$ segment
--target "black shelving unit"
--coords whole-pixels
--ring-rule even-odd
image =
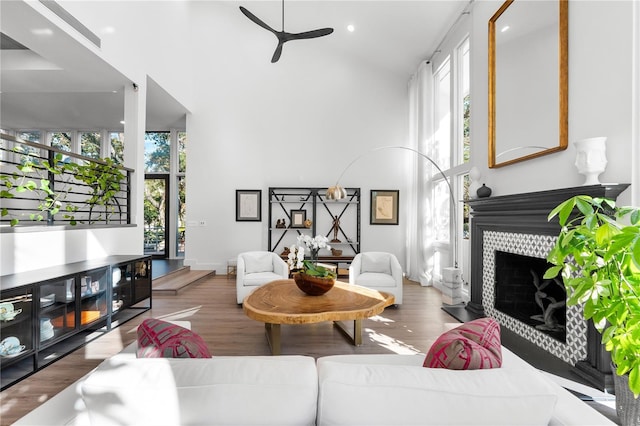
[[[0,342],[19,341],[16,351],[4,354],[0,346],[1,386],[3,390],[112,329],[115,325],[123,323],[151,308],[151,256],[113,256],[103,259],[84,261],[0,277]],[[2,312],[20,312],[9,316]]]
[[[310,236],[323,235],[327,237],[332,248],[342,250],[341,255],[335,256],[326,251],[321,251],[319,258],[321,262],[342,263],[350,263],[354,256],[360,252],[361,242],[361,193],[360,188],[346,188],[347,198],[340,200],[327,200],[325,194],[327,188],[305,187],[270,187],[269,192],[268,238],[269,251],[281,253],[288,247],[295,243],[298,236],[306,234]],[[309,227],[292,227],[292,211],[303,211],[306,218],[312,221]],[[341,242],[331,242],[334,238],[334,220],[337,216],[339,223],[337,238]],[[278,222],[284,219],[285,227],[277,227]]]

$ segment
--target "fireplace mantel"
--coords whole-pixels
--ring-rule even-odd
[[[466,202],[471,208],[471,300],[467,307],[472,312],[476,314],[483,314],[482,301],[482,231],[487,230],[503,230],[515,232],[533,232],[545,235],[557,235],[560,230],[557,221],[549,222],[547,218],[550,211],[562,202],[576,195],[588,195],[594,197],[605,197],[615,200],[630,184],[601,184],[510,195],[474,199]]]
[[[510,234],[521,234],[528,239],[527,235],[556,237],[561,229],[557,220],[548,221],[549,212],[562,202],[576,195],[588,195],[594,197],[603,197],[615,200],[630,184],[601,184],[535,192],[475,199],[467,202],[471,209],[471,299],[467,304],[466,309],[473,314],[485,316],[485,306],[483,306],[483,290],[485,286],[493,286],[494,283],[484,283],[484,239],[485,232],[491,231]],[[598,365],[605,362],[601,355],[590,352],[595,351],[602,351],[598,336],[589,336],[588,358],[598,358],[594,361],[590,360],[590,364],[596,369],[595,375],[599,375],[609,369],[609,365]],[[594,384],[601,385],[604,379],[599,378],[585,377]],[[597,344],[593,342],[593,337],[597,337]],[[491,235],[495,232],[490,232],[486,235]]]
[[[544,214],[546,222],[546,217],[550,211],[562,202],[576,195],[588,195],[594,197],[603,197],[614,199],[630,185],[628,184],[601,184],[597,185],[583,186],[535,192],[509,195],[474,199],[467,202],[473,210],[472,215],[475,216],[490,214],[502,216],[506,215],[519,214],[531,215],[534,214]]]

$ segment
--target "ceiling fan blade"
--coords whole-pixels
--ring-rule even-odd
[[[276,33],[276,31],[257,17],[245,8],[241,6],[239,8],[244,15],[256,24],[273,33]]]
[[[280,58],[282,52],[283,42],[282,41],[278,43],[276,50],[275,50],[271,60],[271,63],[273,63],[277,62]]]
[[[300,33],[296,33],[290,34],[290,39],[308,39],[320,37],[328,35],[334,32],[334,28],[325,28]]]

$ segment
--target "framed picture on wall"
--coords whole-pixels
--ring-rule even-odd
[[[371,190],[371,199],[370,224],[375,225],[398,225],[399,203],[399,190]]]
[[[291,222],[291,228],[304,228],[305,226],[304,221],[305,223],[306,217],[306,210],[291,210],[290,214]]]
[[[261,221],[261,190],[236,190],[236,221]]]

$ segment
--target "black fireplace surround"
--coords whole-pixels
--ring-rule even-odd
[[[601,184],[544,191],[476,199],[467,201],[471,209],[471,300],[466,304],[466,309],[476,316],[484,316],[486,306],[483,306],[483,289],[487,286],[495,286],[494,282],[484,283],[483,264],[484,253],[483,249],[484,233],[490,231],[530,235],[557,236],[560,230],[557,218],[550,222],[547,218],[550,211],[562,202],[576,195],[588,195],[594,197],[604,197],[615,200],[621,192],[627,188],[630,184]],[[592,325],[588,325],[586,339],[586,359],[576,362],[574,371],[596,387],[603,389],[613,389],[610,366],[610,357],[601,344],[600,336]],[[496,293],[496,300],[502,297]],[[502,262],[496,259],[497,264]]]

